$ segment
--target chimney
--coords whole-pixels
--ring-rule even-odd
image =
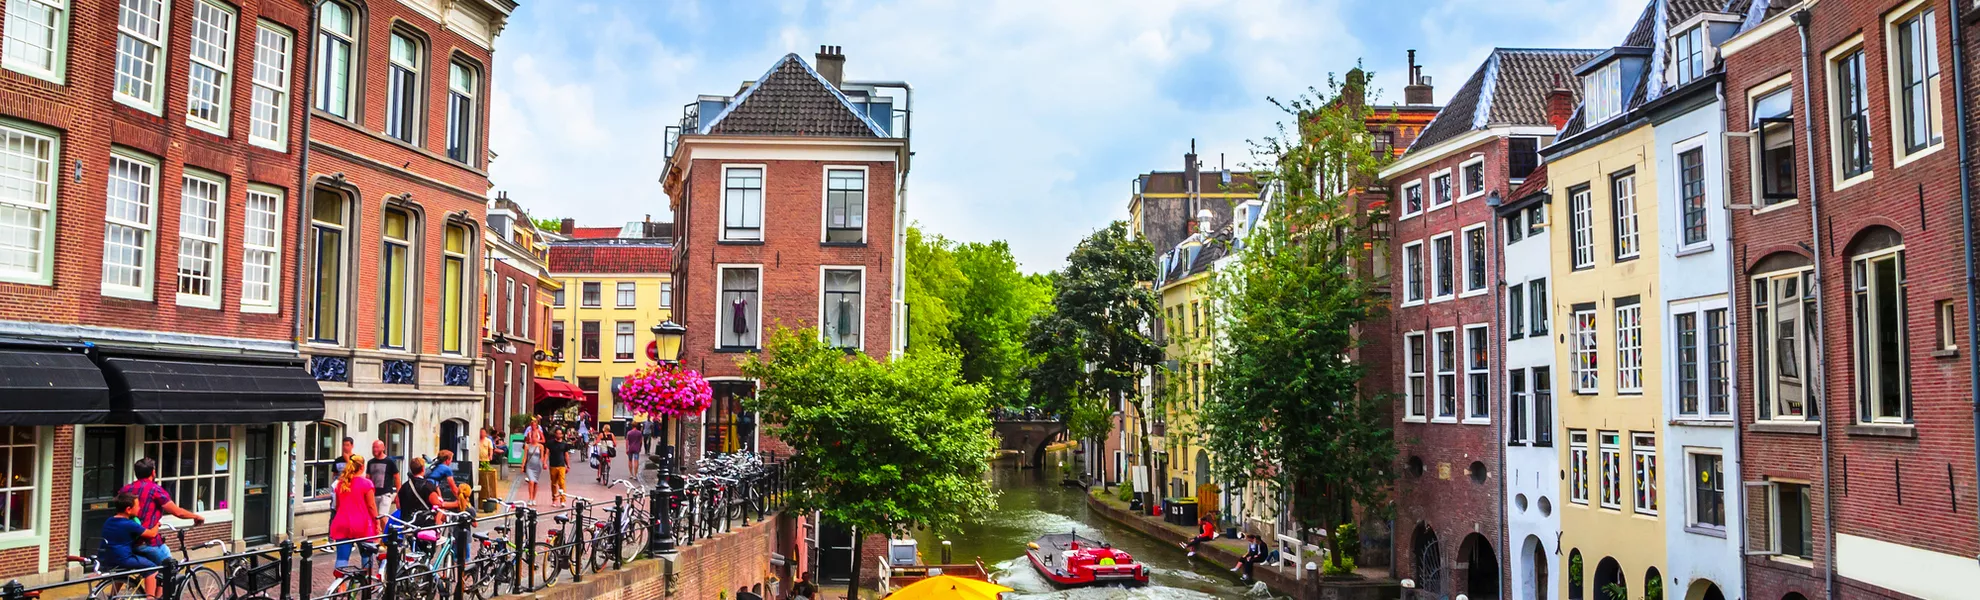
[[[1367,74],[1362,68],[1357,67],[1349,70],[1346,76],[1346,85],[1343,91],[1343,102],[1350,106],[1359,107],[1366,106]]]
[[[1571,117],[1576,107],[1573,92],[1562,84],[1561,76],[1557,73],[1554,77],[1553,87],[1546,94],[1546,106],[1548,122],[1557,131],[1563,128]]]
[[[1434,105],[1434,93],[1430,78],[1422,75],[1421,68],[1416,61],[1416,50],[1412,49],[1408,51],[1408,70],[1407,74],[1408,82],[1404,89],[1405,103],[1409,105]]]
[[[559,227],[559,233],[565,235],[570,235],[574,233],[575,227],[575,219],[570,218],[566,218],[561,220]]]
[[[1185,215],[1193,215],[1198,205],[1197,195],[1200,191],[1200,166],[1196,152],[1196,143],[1192,137],[1189,152],[1185,154],[1184,159],[1185,164],[1183,169],[1184,191],[1187,196],[1184,203]],[[1187,232],[1194,232],[1186,227]]]
[[[815,57],[815,67],[817,72],[836,89],[842,87],[845,58],[839,46],[821,46]]]

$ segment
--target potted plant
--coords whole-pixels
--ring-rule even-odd
[[[650,364],[640,368],[622,382],[618,389],[618,395],[630,411],[651,418],[676,417],[699,414],[712,404],[712,388],[698,372],[670,364]]]

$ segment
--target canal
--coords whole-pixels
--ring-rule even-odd
[[[1114,524],[1087,509],[1083,490],[1061,486],[1065,473],[1054,455],[1042,470],[1019,470],[1011,459],[994,461],[991,476],[999,495],[996,509],[976,523],[965,525],[960,533],[950,538],[954,562],[965,562],[979,556],[992,571],[994,581],[1018,591],[1005,597],[1010,600],[1130,598],[1153,599],[1264,598],[1251,593],[1249,586],[1240,585],[1235,574],[1227,571],[1229,566],[1217,567],[1186,558],[1179,548]],[[1023,553],[1026,544],[1042,534],[1076,531],[1085,536],[1098,538],[1132,554],[1135,560],[1146,564],[1153,570],[1149,587],[1130,590],[1113,588],[1057,590],[1035,572]],[[924,559],[933,563],[940,558],[940,538],[924,532],[918,539]]]

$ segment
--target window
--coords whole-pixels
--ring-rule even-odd
[[[279,150],[286,149],[289,109],[289,93],[293,38],[285,31],[266,23],[260,23],[257,27],[251,97],[249,138],[251,143]]]
[[[562,308],[566,306],[566,290],[562,288],[552,291],[552,304],[553,308]]]
[[[629,321],[620,321],[615,323],[615,361],[631,361],[635,359],[636,346],[634,323]]]
[[[1690,452],[1689,456],[1692,476],[1688,478],[1692,483],[1692,506],[1688,521],[1691,526],[1724,531],[1725,525],[1725,491],[1723,475],[1723,457],[1717,454]]]
[[[341,444],[344,429],[335,422],[321,421],[307,424],[301,444],[304,453],[303,462],[304,498],[311,500],[328,500],[332,495],[342,469]]]
[[[450,159],[472,165],[479,162],[473,159],[477,128],[477,113],[478,78],[475,70],[459,62],[450,62],[447,134],[447,154]]]
[[[724,214],[722,239],[726,241],[762,241],[763,179],[763,168],[731,168],[726,170],[723,208]]]
[[[596,361],[600,359],[600,323],[596,321],[583,321],[580,325],[580,360]]]
[[[1641,394],[1643,386],[1643,346],[1641,316],[1641,303],[1633,296],[1616,300],[1616,349],[1618,392]]]
[[[4,51],[4,64],[7,68],[60,83],[61,75],[65,65],[68,23],[68,0],[26,0],[21,2],[9,2],[6,8]]]
[[[1868,114],[1864,85],[1864,57],[1861,48],[1856,48],[1832,60],[1830,81],[1832,98],[1834,103],[1833,118],[1835,152],[1833,153],[1839,182],[1871,172],[1871,161]]]
[[[386,134],[392,137],[410,143],[417,143],[415,136],[419,128],[416,121],[420,109],[421,69],[422,60],[421,44],[405,32],[395,30],[390,34],[387,84]]]
[[[396,419],[382,422],[379,427],[379,439],[385,442],[387,456],[396,461],[403,461],[408,454],[411,448],[409,432],[410,424],[406,421]]]
[[[1544,205],[1536,203],[1526,209],[1526,215],[1528,223],[1528,235],[1533,236],[1541,235],[1545,232],[1546,216],[1546,210]]]
[[[1955,306],[1952,300],[1939,300],[1935,306],[1935,313],[1937,321],[1935,328],[1936,336],[1936,343],[1935,350],[1942,351],[1955,351],[1957,347],[1957,330],[1958,322],[1956,318]]]
[[[723,348],[756,348],[759,344],[759,320],[761,308],[758,304],[760,273],[759,269],[753,268],[724,268],[720,270],[721,283],[718,310],[720,317],[718,345]]]
[[[1732,333],[1729,324],[1729,310],[1725,308],[1714,308],[1705,311],[1705,375],[1704,379],[1707,414],[1714,417],[1730,417],[1730,341]]]
[[[526,281],[520,285],[521,290],[518,296],[519,300],[515,309],[519,316],[519,327],[515,330],[525,337],[532,339],[536,337],[530,326],[530,321],[534,298],[530,287]]]
[[[1654,434],[1633,434],[1631,450],[1633,462],[1634,488],[1634,504],[1635,512],[1648,515],[1656,515],[1659,507],[1656,441]]]
[[[149,159],[142,159],[120,152],[113,152],[109,166],[102,282],[104,295],[150,300],[152,252],[155,246],[153,238],[157,208],[157,164]]]
[[[1507,299],[1506,299],[1509,335],[1508,339],[1520,339],[1524,337],[1527,306],[1524,293],[1524,286],[1520,284],[1512,284],[1507,287]]]
[[[1457,416],[1457,354],[1456,331],[1447,329],[1433,332],[1435,347],[1435,381],[1437,400],[1437,418],[1454,420]]]
[[[1542,278],[1530,281],[1527,285],[1531,308],[1528,335],[1541,335],[1547,333],[1550,313],[1550,308],[1547,301],[1547,294],[1546,279]]]
[[[394,208],[384,212],[381,257],[381,274],[379,279],[380,345],[385,348],[407,349],[407,337],[411,284],[415,281],[410,274],[412,267],[411,250],[412,228],[410,215],[403,210]]]
[[[250,185],[246,193],[242,275],[241,304],[245,312],[275,312],[280,296],[283,214],[284,201],[281,190]]]
[[[1446,171],[1431,176],[1430,181],[1431,191],[1430,208],[1435,209],[1450,205],[1453,201],[1453,192],[1450,172]]]
[[[45,284],[52,282],[52,253],[56,184],[59,176],[55,161],[58,155],[57,142],[51,131],[46,136],[38,130],[19,129],[8,122],[0,122],[0,280]],[[12,2],[7,5],[10,13],[26,2]],[[14,32],[10,15],[7,32]]]
[[[1394,154],[1394,132],[1388,131],[1377,131],[1372,134],[1371,147],[1371,154],[1378,156],[1388,156]]]
[[[1594,251],[1592,212],[1592,194],[1588,186],[1582,186],[1570,191],[1570,200],[1568,205],[1571,240],[1570,240],[1572,268],[1577,269],[1591,268],[1594,263]]]
[[[118,25],[118,36],[115,98],[143,110],[156,114],[161,111],[161,93],[165,71],[162,61],[169,15],[165,0],[122,0]]]
[[[564,321],[552,321],[549,325],[550,329],[548,343],[552,357],[560,358],[564,354],[565,348],[565,340],[566,326]]]
[[[1747,534],[1747,555],[1780,555],[1810,561],[1814,555],[1809,489],[1808,484],[1777,481],[1746,482],[1749,513],[1744,523]]]
[[[156,480],[180,507],[198,513],[227,509],[230,492],[230,464],[214,460],[227,454],[217,453],[220,445],[231,443],[230,426],[201,425],[146,426],[144,441],[144,455],[157,462]]]
[[[1702,157],[1703,149],[1701,145],[1679,153],[1678,158],[1679,191],[1683,232],[1682,240],[1686,246],[1707,243],[1707,210],[1706,206],[1703,162]]]
[[[1456,260],[1453,235],[1443,234],[1432,238],[1431,245],[1433,293],[1432,300],[1447,299],[1455,294],[1456,288],[1455,262]]]
[[[189,123],[223,137],[227,135],[227,120],[232,91],[230,81],[234,50],[235,16],[231,9],[213,0],[196,0],[194,4],[192,33],[189,54],[187,119]]]
[[[1589,499],[1588,471],[1587,466],[1589,458],[1588,443],[1588,433],[1584,430],[1570,429],[1568,433],[1570,439],[1569,456],[1569,501],[1586,505]]]
[[[1905,307],[1904,251],[1885,249],[1873,254],[1856,257],[1852,262],[1852,310],[1854,330],[1853,349],[1859,421],[1865,422],[1905,423],[1910,421],[1906,378],[1907,364],[1904,340],[1909,317]]]
[[[1943,119],[1940,95],[1941,74],[1939,68],[1935,8],[1926,8],[1899,16],[1891,26],[1894,31],[1890,38],[1897,47],[1892,50],[1894,83],[1898,97],[1894,103],[1897,107],[1897,127],[1901,130],[1902,154],[1910,155],[1941,143],[1943,139]]]
[[[1466,348],[1466,367],[1468,402],[1465,417],[1466,421],[1488,421],[1491,415],[1491,408],[1489,374],[1489,358],[1490,340],[1487,326],[1482,325],[1465,326]]]
[[[1756,137],[1752,145],[1754,153],[1754,176],[1757,204],[1762,206],[1795,199],[1797,194],[1791,87],[1783,83],[1780,87],[1757,97],[1753,102],[1752,111],[1754,118],[1753,125]]]
[[[1523,239],[1526,233],[1526,227],[1523,221],[1523,213],[1516,213],[1502,218],[1506,228],[1506,243],[1510,244],[1519,242]]]
[[[1423,332],[1412,332],[1405,335],[1404,339],[1407,376],[1406,391],[1406,417],[1420,420],[1426,416],[1427,383],[1426,376],[1426,357],[1425,338]]]
[[[1675,84],[1681,86],[1705,75],[1705,42],[1703,38],[1704,26],[1700,25],[1687,29],[1673,37],[1672,42],[1674,69],[1673,77]]]
[[[1584,119],[1585,123],[1591,126],[1622,114],[1624,110],[1622,91],[1621,60],[1613,60],[1583,76],[1584,91],[1582,95]]]
[[[188,174],[183,179],[179,230],[178,283],[177,300],[179,304],[218,309],[224,226],[224,208],[227,196],[223,182],[203,176]]]
[[[635,308],[637,303],[636,300],[636,292],[637,286],[636,282],[618,282],[615,284],[616,292],[616,299],[615,306],[618,308]]]
[[[1676,364],[1678,411],[1679,416],[1697,416],[1700,412],[1701,388],[1700,381],[1698,315],[1694,312],[1684,312],[1673,315],[1677,357]]]
[[[582,288],[581,306],[587,308],[596,308],[602,306],[602,282],[584,282],[581,284]]]
[[[1552,407],[1553,399],[1551,393],[1552,384],[1550,367],[1535,367],[1532,369],[1534,408],[1533,414],[1534,422],[1535,445],[1548,446],[1552,445]]]
[[[315,61],[314,108],[342,118],[351,118],[350,103],[354,85],[352,55],[355,37],[354,11],[347,5],[333,1],[325,1],[318,6],[318,36],[313,52]]]
[[[1419,214],[1424,211],[1424,202],[1422,184],[1418,181],[1413,181],[1402,186],[1401,195],[1403,199],[1403,216],[1407,217]]]
[[[511,278],[504,278],[504,292],[502,308],[502,332],[506,334],[514,334],[516,322],[515,317],[517,300],[515,280]],[[491,322],[495,318],[491,316]]]
[[[464,224],[448,223],[445,233],[443,259],[441,351],[446,354],[459,354],[463,352],[463,338],[467,334],[465,324],[469,312],[465,292],[470,289],[468,281],[469,241],[469,230]]]
[[[1405,304],[1424,302],[1424,281],[1423,246],[1421,242],[1411,242],[1404,245],[1404,272]]]
[[[1703,309],[1693,306],[1678,307],[1673,319],[1673,327],[1676,339],[1677,414],[1681,417],[1729,417],[1729,332],[1727,328],[1728,309],[1721,307]]]
[[[1507,159],[1510,178],[1514,180],[1523,180],[1539,167],[1539,139],[1535,137],[1510,137],[1508,141],[1508,154]]]
[[[1611,175],[1612,205],[1615,222],[1615,259],[1619,261],[1636,258],[1640,253],[1641,249],[1634,175],[1633,171]]]
[[[1514,369],[1508,372],[1507,418],[1509,430],[1508,441],[1514,444],[1523,444],[1529,441],[1527,426],[1527,416],[1526,371],[1522,369]]]
[[[1480,196],[1485,193],[1485,177],[1484,158],[1480,157],[1466,162],[1461,165],[1459,171],[1462,187],[1462,199],[1468,199]]]
[[[320,189],[315,192],[311,215],[311,233],[313,248],[313,296],[311,300],[311,341],[335,344],[341,340],[340,315],[344,281],[343,264],[346,224],[346,204],[344,196],[332,191]]]
[[[1800,270],[1781,274],[1772,274],[1756,278],[1753,283],[1754,317],[1754,347],[1758,419],[1805,420],[1810,419],[1807,387],[1802,374],[1805,370],[1805,360],[1814,328],[1805,317],[1813,314],[1813,293],[1804,294],[1809,271]]]
[[[1488,255],[1486,239],[1486,228],[1482,225],[1463,230],[1464,240],[1465,264],[1464,289],[1467,294],[1484,293],[1487,288],[1487,261]]]
[[[673,286],[671,281],[662,281],[660,284],[659,303],[659,307],[665,309],[671,309],[673,301]]]
[[[1593,305],[1577,305],[1573,313],[1572,329],[1570,333],[1571,372],[1574,383],[1574,391],[1579,394],[1593,394],[1599,391],[1597,348],[1596,315]]]
[[[827,171],[826,222],[825,242],[864,242],[864,218],[866,210],[866,174],[865,170],[841,169],[832,169]]]
[[[1621,460],[1620,433],[1603,431],[1599,435],[1600,469],[1600,505],[1605,508],[1620,509],[1623,498],[1621,475]]]
[[[5,509],[0,511],[0,533],[32,530],[35,526],[35,508],[46,504],[40,498],[39,485],[45,482],[41,474],[46,462],[41,459],[39,428],[28,426],[0,427],[0,457],[6,467],[6,478],[0,481],[0,502],[4,502]]]
[[[828,345],[844,348],[860,348],[864,314],[863,291],[863,271],[847,269],[828,269],[823,272],[824,281],[821,314],[822,332]]]

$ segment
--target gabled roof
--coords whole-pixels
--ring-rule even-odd
[[[1625,105],[1625,114],[1662,95],[1664,68],[1668,55],[1670,28],[1702,12],[1716,11],[1738,4],[1743,0],[1649,0],[1642,14],[1618,47],[1648,49],[1650,54],[1645,66],[1634,81],[1622,82],[1632,92]],[[1584,131],[1588,126],[1579,105],[1574,115],[1557,136],[1557,140],[1569,138]]]
[[[657,274],[669,273],[671,269],[672,248],[670,244],[641,240],[591,240],[553,243],[549,246],[548,267],[552,273]]]
[[[1592,59],[1602,51],[1589,49],[1520,49],[1496,48],[1409,147],[1411,152],[1431,147],[1469,132],[1504,125],[1548,126],[1546,94],[1558,81],[1573,94],[1580,86],[1570,84],[1575,67]]]
[[[747,135],[874,138],[887,136],[881,128],[855,107],[849,99],[794,52],[786,55],[736,97],[717,115],[702,124],[697,133],[717,135]]]

